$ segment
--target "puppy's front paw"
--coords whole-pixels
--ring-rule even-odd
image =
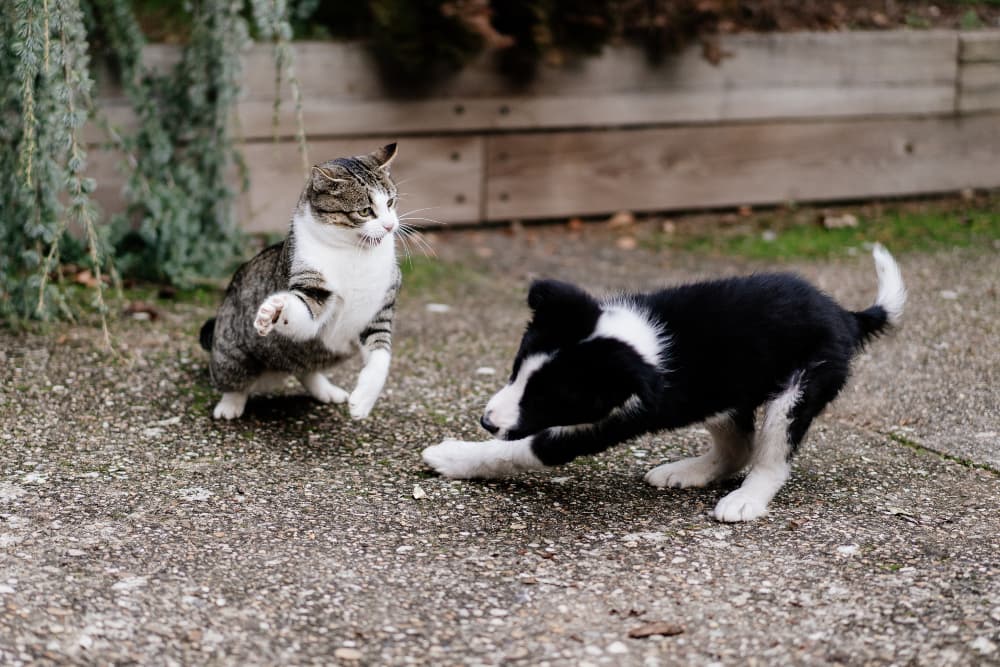
[[[465,479],[475,477],[477,470],[477,463],[481,463],[481,457],[476,450],[481,443],[475,443],[451,439],[447,439],[438,444],[425,448],[422,453],[423,461],[437,472],[443,476],[456,479]]]
[[[764,516],[767,512],[767,501],[753,493],[741,487],[722,498],[716,506],[713,513],[714,518],[723,522],[738,522],[751,521]]]
[[[271,295],[260,307],[254,321],[254,327],[260,336],[266,336],[272,331],[286,306],[285,298],[280,295]]]

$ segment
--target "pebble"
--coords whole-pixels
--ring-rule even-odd
[[[628,653],[629,649],[623,642],[617,641],[612,643],[607,646],[607,652],[611,654],[615,654],[619,655]]]
[[[358,649],[347,647],[341,647],[334,650],[334,657],[341,660],[360,661],[363,657],[363,653]]]

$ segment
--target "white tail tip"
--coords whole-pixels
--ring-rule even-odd
[[[887,249],[877,242],[872,249],[878,278],[878,290],[875,304],[882,307],[886,311],[889,323],[895,326],[900,322],[907,296],[907,292],[898,265]]]

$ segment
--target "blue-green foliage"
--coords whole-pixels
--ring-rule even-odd
[[[86,153],[77,136],[90,108],[90,79],[82,10],[77,0],[9,0],[0,11],[0,180],[0,318],[50,317],[60,306],[65,314],[69,313],[60,293],[49,279],[62,255],[59,244],[70,226],[87,240],[90,269],[99,274],[105,258],[106,236],[97,226],[96,213],[89,196],[94,189],[94,180],[85,177]],[[95,305],[103,311],[103,296],[98,290]]]

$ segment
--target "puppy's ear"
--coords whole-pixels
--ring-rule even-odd
[[[569,336],[586,336],[592,331],[600,314],[600,306],[597,300],[583,290],[571,284],[554,280],[538,280],[533,282],[529,290],[527,301],[534,314],[533,321],[536,325],[543,325],[550,329],[555,328]]]

